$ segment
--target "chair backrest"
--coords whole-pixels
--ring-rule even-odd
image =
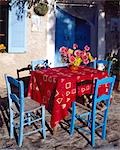
[[[94,68],[97,69],[99,64],[103,64],[104,65],[106,70],[107,70],[108,74],[110,74],[110,71],[112,63],[111,61],[103,60],[95,60],[93,66],[94,64]]]
[[[95,87],[93,97],[92,103],[93,101],[92,110],[95,111],[96,109],[97,102],[98,103],[103,102],[104,101],[107,107],[109,106],[110,102],[110,100],[111,96],[115,81],[116,77],[117,76],[112,76],[114,77],[108,77],[101,79],[96,79],[95,83]],[[106,90],[107,91],[104,90],[100,96],[99,91],[99,89],[103,87],[101,86],[104,86]]]
[[[31,65],[27,65],[29,66],[19,69],[17,69],[17,76],[19,80],[20,78],[20,73],[23,72],[28,71],[29,75],[31,70]]]
[[[12,77],[7,75],[5,75],[6,84],[7,88],[8,96],[9,103],[9,107],[11,110],[13,106],[17,106],[16,107],[18,110],[19,111],[22,113],[24,110],[24,86],[23,81],[19,81]]]
[[[36,70],[36,67],[40,65],[41,65],[42,68],[42,66],[46,68],[48,67],[48,60],[33,60],[32,62],[31,60],[32,71]]]

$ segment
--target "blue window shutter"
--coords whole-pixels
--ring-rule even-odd
[[[8,53],[24,53],[26,50],[26,19],[27,21],[26,17],[26,13],[23,14],[22,18],[18,18],[17,11],[19,10],[17,6],[16,7],[12,7],[11,11],[10,9],[9,12],[9,22],[8,37]]]

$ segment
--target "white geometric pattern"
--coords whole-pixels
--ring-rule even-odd
[[[71,88],[71,82],[67,82],[65,85],[66,90],[67,89]]]
[[[58,98],[56,101],[59,103],[57,104],[61,104],[61,103],[63,99],[64,98]]]

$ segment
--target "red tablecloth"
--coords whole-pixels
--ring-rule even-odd
[[[76,97],[76,82],[78,82],[86,80],[90,80],[98,78],[100,79],[107,76],[107,72],[100,71],[89,67],[84,66],[80,66],[78,71],[71,71],[69,68],[65,67],[52,68],[44,69],[37,71],[33,71],[31,74],[30,82],[28,92],[28,96],[29,96],[40,103],[41,104],[45,104],[47,110],[48,109],[51,113],[51,123],[50,121],[51,127],[55,127],[59,122],[67,116],[68,112],[68,108],[70,108],[72,100],[73,101],[75,101]],[[90,87],[88,86],[86,87],[81,88],[81,95],[83,95],[86,91],[90,91]]]

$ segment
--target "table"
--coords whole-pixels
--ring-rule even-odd
[[[76,71],[72,71],[70,68],[66,67],[61,67],[44,69],[33,71],[31,73],[30,81],[28,91],[28,96],[37,101],[41,104],[44,104],[46,108],[51,114],[51,119],[50,124],[53,129],[62,119],[64,119],[68,114],[68,110],[71,106],[71,104],[76,98],[76,82],[79,82],[87,80],[91,80],[99,78],[100,79],[108,76],[107,72],[106,71],[102,71],[92,68],[85,66],[80,66],[78,70]],[[85,88],[81,88],[81,93],[79,94],[83,95],[86,92],[90,92],[90,87],[88,86]]]

